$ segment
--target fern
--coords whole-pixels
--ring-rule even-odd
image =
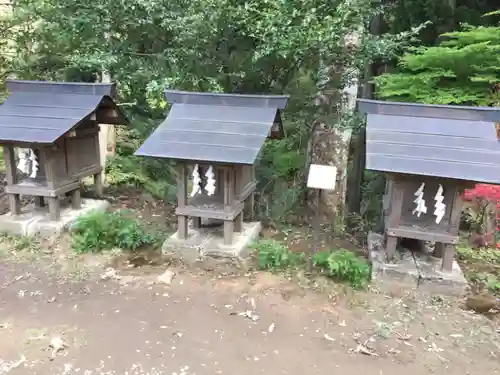
[[[439,46],[415,48],[403,56],[399,64],[400,72],[396,73],[385,74],[375,78],[379,97],[396,101],[419,102],[434,104],[456,104],[489,106],[497,104],[500,100],[500,93],[496,86],[500,75],[500,26],[482,26],[478,27],[464,26],[462,31],[446,33],[442,35],[445,39]]]

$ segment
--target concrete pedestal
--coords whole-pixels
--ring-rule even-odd
[[[109,202],[104,200],[82,199],[81,209],[74,209],[70,207],[61,207],[61,218],[57,221],[51,221],[48,212],[46,208],[37,208],[33,205],[29,205],[23,208],[20,215],[12,215],[8,213],[0,216],[0,230],[9,233],[17,235],[39,235],[46,237],[57,236],[66,231],[68,231],[70,227],[80,215],[84,215],[96,210],[99,211],[106,211],[109,206]]]
[[[453,268],[451,272],[446,272],[441,270],[441,260],[425,254],[416,253],[405,249],[398,249],[394,263],[386,263],[382,249],[383,243],[383,236],[376,233],[370,232],[368,236],[368,247],[370,258],[372,265],[372,281],[377,285],[384,287],[390,284],[398,283],[410,288],[419,288],[428,293],[456,296],[460,296],[464,295],[468,284],[457,262],[454,259]]]
[[[184,240],[179,238],[177,232],[164,242],[162,249],[163,253],[176,253],[184,259],[188,261],[195,261],[201,257],[208,256],[246,258],[249,254],[248,246],[257,239],[261,230],[261,222],[252,222],[250,223],[243,223],[242,231],[240,233],[236,232],[233,235],[233,243],[230,245],[224,245],[223,232],[223,227],[211,227],[193,228],[191,222],[188,227],[188,238]]]

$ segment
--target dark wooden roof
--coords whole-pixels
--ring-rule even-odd
[[[282,134],[280,111],[284,109],[287,103],[288,96],[268,96],[187,92],[168,90],[165,93],[167,101],[172,105],[167,118],[135,153],[135,155],[175,159],[241,164],[253,164],[259,153],[274,123],[278,125]]]
[[[7,99],[0,107],[0,142],[22,142],[51,144],[99,110],[112,110],[116,114],[113,118],[106,117],[106,123],[114,125],[127,125],[128,121],[113,101],[112,96],[116,87],[112,84],[88,83],[67,83],[36,81],[25,81],[11,80],[6,82],[7,89],[10,93]]]
[[[368,114],[367,119],[366,165],[367,169],[379,171],[451,178],[477,182],[500,183],[500,141],[497,137],[495,123],[500,121],[500,108],[418,104],[412,103],[387,102],[372,100],[358,100],[358,107],[360,111]]]

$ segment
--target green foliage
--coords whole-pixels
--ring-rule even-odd
[[[304,254],[291,252],[285,245],[278,241],[272,240],[262,240],[255,243],[254,247],[258,252],[258,265],[260,269],[269,270],[285,269],[286,268],[299,266],[304,263],[305,259]]]
[[[98,252],[117,248],[125,250],[136,250],[144,246],[154,244],[157,239],[155,235],[147,232],[144,226],[131,215],[124,211],[117,212],[94,212],[84,216],[79,217],[72,227],[72,246],[75,251],[79,253],[88,252]]]
[[[456,30],[460,24],[485,25],[484,14],[498,8],[496,0],[474,0],[448,1],[420,0],[401,0],[391,3],[384,14],[384,18],[389,28],[390,32],[395,33],[411,29],[425,22],[429,22],[419,35],[419,45],[434,46],[440,34]]]
[[[313,259],[313,264],[315,268],[325,275],[339,282],[345,282],[356,288],[360,288],[365,287],[370,278],[370,267],[366,261],[348,250],[341,249],[333,251],[323,251],[315,253]],[[260,269],[267,270],[280,270],[302,266],[306,263],[306,254],[302,253],[296,253],[289,250],[287,246],[280,242],[273,240],[262,240],[255,243],[254,247],[258,252],[258,265]]]
[[[500,26],[464,26],[463,31],[442,34],[443,40],[439,46],[433,47],[419,47],[404,55],[399,65],[401,71],[397,73],[389,73],[375,78],[378,90],[378,96],[398,101],[419,102],[434,104],[448,104],[481,105],[485,106],[496,105],[500,100],[500,92],[497,86],[500,75]]]
[[[477,249],[462,245],[458,245],[457,250],[458,258],[464,271],[469,281],[473,283],[482,285],[487,288],[490,292],[497,294],[500,293],[500,252],[496,249]]]
[[[481,262],[497,266],[500,266],[500,251],[493,249],[475,249],[470,247],[464,246],[457,246],[457,252],[459,257],[464,260],[472,261],[477,262]]]
[[[330,252],[319,252],[314,255],[314,265],[322,270],[323,273],[335,280],[342,282],[347,282],[352,286],[356,288],[361,288],[365,286],[370,279],[370,267],[366,260],[362,259],[352,252],[342,249],[341,249]]]
[[[5,232],[0,232],[0,243],[7,245],[9,251],[20,252],[20,251],[35,252],[39,250],[40,246],[39,242],[37,238],[33,236],[23,236],[13,235],[9,233]]]
[[[120,138],[119,156],[111,161],[108,170],[113,183],[145,187],[156,196],[169,191],[172,175],[168,164],[150,160],[142,162],[129,156],[158,124],[168,106],[162,93],[165,88],[186,90],[245,93],[287,93],[291,95],[285,117],[286,140],[265,146],[263,162],[259,171],[259,212],[284,221],[302,203],[304,183],[305,152],[311,127],[318,120],[329,126],[337,126],[340,101],[337,94],[352,78],[353,68],[361,67],[379,57],[394,57],[412,33],[406,30],[400,35],[370,36],[367,27],[373,15],[380,10],[380,0],[333,1],[307,0],[248,0],[183,0],[179,1],[141,0],[105,0],[97,2],[89,0],[16,0],[12,16],[0,21],[1,40],[11,40],[17,47],[1,55],[0,63],[5,72],[24,79],[77,80],[95,81],[100,79],[102,71],[107,71],[118,86],[119,98],[134,127]],[[346,49],[344,41],[355,33],[359,36],[359,46]],[[314,103],[319,93],[330,100],[323,107]]]

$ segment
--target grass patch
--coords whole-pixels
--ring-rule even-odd
[[[313,261],[314,270],[338,282],[347,283],[356,288],[363,288],[368,284],[370,277],[370,267],[366,260],[347,250],[342,249],[331,251],[321,251],[314,254]],[[258,267],[263,270],[270,270],[272,271],[303,267],[307,262],[307,256],[303,253],[298,253],[290,251],[288,247],[281,242],[267,239],[256,242],[253,247],[258,251]]]
[[[125,210],[116,212],[95,212],[79,217],[72,227],[72,247],[75,252],[79,253],[107,251],[118,248],[124,250],[134,251],[149,245],[157,245],[159,238],[158,234],[149,232],[146,228],[144,224],[137,220]]]
[[[40,244],[37,238],[33,236],[21,236],[13,235],[9,233],[5,232],[0,232],[0,243],[4,252],[9,253],[14,253],[25,252],[34,253],[40,251]]]
[[[500,295],[500,251],[495,249],[476,249],[461,245],[457,247],[458,260],[462,268],[467,279],[474,284],[484,287],[496,295]]]

